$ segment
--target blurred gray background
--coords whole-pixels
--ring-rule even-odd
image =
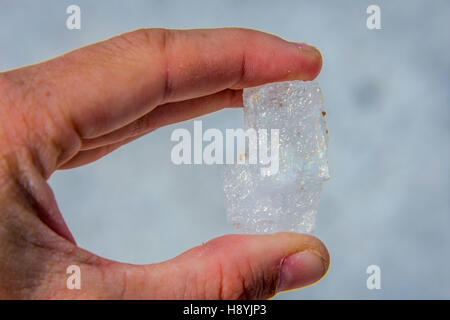
[[[324,67],[319,79],[325,95],[331,139],[329,157],[332,178],[324,187],[316,234],[327,244],[333,258],[328,275],[315,286],[278,295],[276,299],[347,299],[450,298],[449,122],[450,90],[450,40],[448,25],[450,14],[450,1],[241,1],[103,1],[4,1],[0,3],[0,70],[6,70],[48,59],[65,52],[124,32],[143,27],[193,28],[200,27],[241,26],[254,28],[278,34],[290,40],[305,41],[320,47],[324,57]],[[79,244],[83,247],[108,258],[137,263],[151,263],[170,258],[213,237],[234,232],[226,220],[219,166],[174,166],[170,160],[170,135],[175,127],[194,128],[192,121],[161,129],[126,146],[97,162],[79,169],[57,172],[50,180],[62,211]],[[222,111],[202,118],[204,128],[236,128],[242,126],[242,109]],[[366,25],[366,9],[371,3],[381,6],[382,30],[367,30]],[[66,29],[66,7],[75,3],[81,7],[82,25],[79,31]],[[373,263],[381,267],[381,290],[368,290],[366,268]]]

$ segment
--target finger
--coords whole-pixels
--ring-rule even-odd
[[[194,118],[206,113],[210,113],[224,108],[242,105],[242,90],[234,90],[228,89],[212,95],[180,102],[171,103],[157,107],[150,113],[137,120],[133,123],[126,126],[106,135],[96,138],[83,140],[81,150],[69,160],[58,167],[58,169],[70,169],[85,165],[101,158],[112,152],[122,146],[160,127]]]
[[[297,45],[270,34],[253,30],[234,28],[183,30],[143,29],[77,50],[53,60],[11,73],[9,77],[19,76],[18,82],[24,81],[34,93],[51,102],[43,104],[51,109],[50,114],[57,112],[64,114],[64,119],[69,119],[67,125],[73,125],[81,138],[93,138],[113,131],[141,117],[158,105],[208,95],[229,88],[241,88],[273,81],[293,79],[311,80],[317,76],[321,67],[321,55],[316,49]]]
[[[77,167],[82,166],[95,161],[103,157],[117,149],[122,146],[132,141],[137,139],[143,135],[138,135],[140,136],[131,137],[118,142],[96,148],[89,150],[84,151],[80,151],[75,155],[71,158],[60,165],[57,169],[72,169]]]
[[[170,103],[156,107],[154,110],[128,125],[110,133],[93,139],[84,139],[82,142],[81,150],[90,150],[116,143],[128,138],[139,136],[150,132],[160,127],[191,119],[229,107],[233,107],[242,106],[242,90],[235,90],[227,89],[217,93],[203,97],[188,100],[179,102]]]
[[[169,261],[154,265],[140,266],[124,264],[115,264],[110,266],[112,274],[124,274],[124,284],[123,297],[129,299],[262,299],[272,297],[275,293],[285,290],[303,287],[318,281],[323,277],[329,267],[329,254],[324,244],[312,235],[293,233],[278,233],[270,235],[232,235],[220,237],[193,249]]]

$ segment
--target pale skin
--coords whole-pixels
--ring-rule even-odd
[[[280,233],[269,235],[230,235],[216,238],[167,261],[148,265],[135,265],[112,261],[78,247],[60,212],[47,180],[56,170],[73,168],[95,161],[123,145],[162,126],[190,119],[225,108],[242,106],[242,88],[270,82],[296,79],[311,80],[317,76],[322,66],[322,56],[315,48],[286,41],[276,36],[257,31],[237,28],[197,30],[142,29],[82,48],[49,61],[6,72],[0,73],[0,298],[30,299],[261,299],[270,298],[279,291],[307,286],[321,279],[328,269],[329,255],[325,245],[314,236],[294,233]],[[70,265],[80,265],[82,277],[82,290],[68,290],[66,268]]]

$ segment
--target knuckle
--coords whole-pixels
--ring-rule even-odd
[[[37,167],[41,173],[47,175],[50,169],[48,158],[50,154],[60,154],[63,149],[63,135],[61,129],[65,119],[57,101],[57,97],[52,87],[52,81],[45,78],[46,72],[46,65],[40,64],[15,70],[0,75],[0,135],[4,143],[2,147],[15,154],[22,167],[28,163]]]
[[[164,52],[168,41],[172,41],[171,40],[175,33],[174,31],[162,28],[143,28],[124,34],[117,38],[134,47],[137,45],[142,45],[147,50],[149,46],[152,49],[158,49]]]
[[[162,101],[167,100],[171,96],[173,89],[171,66],[170,62],[171,60],[172,44],[178,40],[179,31],[160,28],[151,28],[149,29],[139,29],[130,33],[125,34],[119,37],[123,41],[125,42],[127,47],[131,47],[135,50],[139,50],[139,61],[142,61],[142,57],[147,57],[149,62],[152,64],[157,64],[161,66],[160,70],[162,79],[164,79],[161,90],[162,94]]]
[[[148,44],[148,30],[142,28],[137,30],[123,34],[117,38],[129,45],[134,46],[135,46],[139,44],[143,44],[144,45]]]
[[[121,60],[123,59],[127,62],[140,63],[144,60],[149,59],[155,59],[155,54],[161,51],[164,47],[167,35],[171,32],[165,29],[148,29],[143,28],[125,33],[103,42],[96,48],[104,54],[114,57]]]

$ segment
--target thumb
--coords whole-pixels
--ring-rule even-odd
[[[122,297],[128,299],[262,299],[269,298],[278,292],[285,290],[303,287],[318,281],[325,275],[329,265],[329,254],[324,244],[312,235],[293,233],[278,233],[269,235],[231,235],[219,237],[192,249],[171,260],[161,263],[143,266],[124,264],[116,265],[124,275],[124,286]]]

